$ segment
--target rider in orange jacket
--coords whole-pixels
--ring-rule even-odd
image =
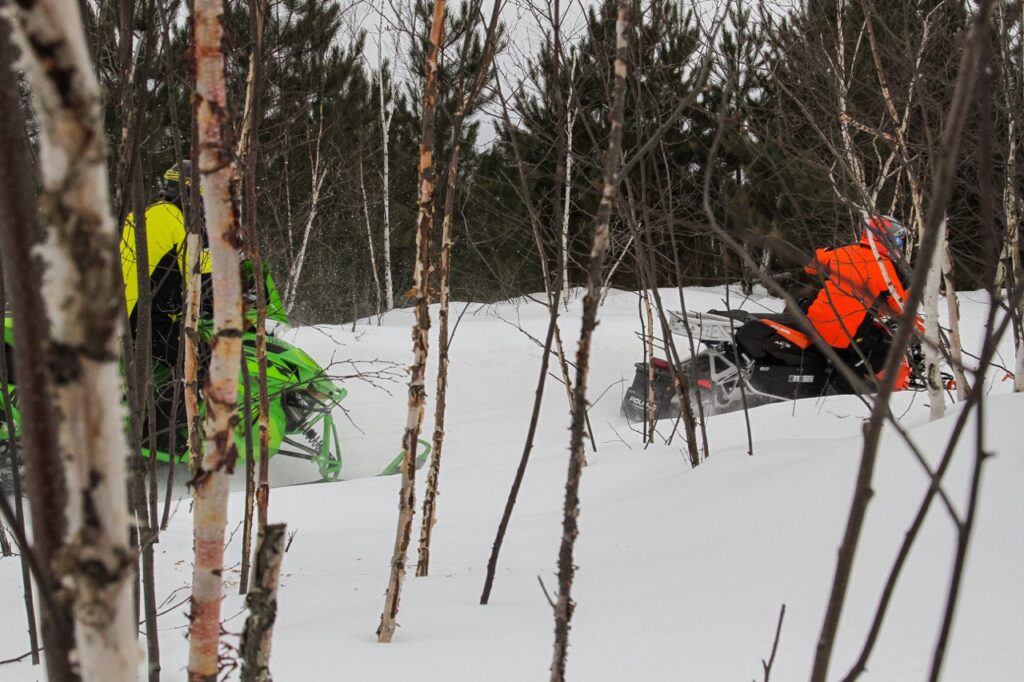
[[[805,272],[819,278],[821,288],[806,311],[808,319],[824,340],[861,375],[876,375],[882,366],[888,348],[886,332],[879,326],[879,321],[898,316],[902,311],[907,292],[892,260],[898,258],[908,233],[907,229],[894,218],[887,216],[873,216],[864,224],[860,243],[829,249],[818,249],[813,260],[805,267]],[[909,381],[909,366],[905,366],[897,382],[897,388],[905,388]]]

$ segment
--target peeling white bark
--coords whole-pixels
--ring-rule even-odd
[[[201,181],[212,268],[215,331],[211,346],[211,363],[205,391],[206,406],[205,449],[203,460],[192,481],[194,489],[194,546],[195,552],[189,633],[189,657],[188,674],[190,682],[215,682],[219,672],[220,610],[223,593],[223,560],[229,479],[238,456],[232,429],[237,417],[238,377],[241,355],[242,306],[239,266],[240,228],[231,187],[235,173],[227,112],[222,45],[223,0],[194,0],[197,116],[200,154],[197,167]]]
[[[387,107],[384,90],[383,53],[380,36],[383,36],[383,22],[385,6],[385,0],[381,0],[379,9],[380,15],[378,30],[378,75],[380,82],[380,105],[379,110],[382,139],[384,237],[383,253],[384,265],[386,311],[394,308],[393,280],[391,259],[390,188],[389,159],[389,133],[394,111]]]
[[[51,326],[50,363],[53,374],[54,398],[60,418],[60,446],[66,466],[68,541],[60,570],[73,598],[77,651],[66,653],[77,661],[82,680],[127,681],[137,679],[136,667],[143,654],[136,640],[132,593],[135,559],[130,543],[125,464],[129,455],[121,403],[122,386],[118,360],[122,294],[117,285],[115,253],[118,236],[110,205],[100,88],[91,63],[78,5],[74,0],[23,0],[12,5],[11,14],[25,72],[33,92],[33,106],[40,125],[39,161],[43,190],[42,204],[51,226],[47,243],[39,250],[45,262],[43,296]]]

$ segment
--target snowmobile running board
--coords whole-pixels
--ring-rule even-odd
[[[688,313],[685,317],[680,311],[669,311],[670,316],[669,327],[673,333],[683,336],[688,336],[699,342],[719,343],[732,341],[735,331],[743,324],[743,320],[711,313]]]

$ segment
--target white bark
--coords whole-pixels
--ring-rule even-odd
[[[384,238],[385,298],[386,310],[392,310],[394,306],[393,282],[390,241],[391,236],[390,213],[389,141],[389,132],[394,112],[387,105],[384,91],[385,83],[383,68],[382,46],[383,22],[385,0],[381,0],[380,7],[380,17],[378,29],[378,75],[380,82],[380,104],[379,111],[382,136],[383,194],[384,229]]]
[[[1017,278],[1021,275],[1021,249],[1019,240],[1021,209],[1021,198],[1017,189],[1017,164],[1018,126],[1021,106],[1024,102],[1024,92],[1017,93],[1017,98],[1013,95],[1014,82],[1010,73],[1004,73],[1004,100],[1008,113],[1006,179],[1003,194],[1004,217],[1005,221],[1004,250],[1000,260],[999,282],[1005,281],[1007,264]],[[1017,341],[1014,375],[1014,389],[1018,392],[1024,391],[1024,332],[1020,332]],[[1012,64],[1012,58],[1005,20],[1004,9],[1000,7],[1000,20],[1003,36],[1000,46],[1003,64]],[[1024,59],[1024,39],[1018,38],[1020,53],[1019,59]],[[1017,314],[1024,318],[1024,303],[1018,306]],[[1024,84],[1024,79],[1018,76],[1020,84]]]
[[[242,305],[238,250],[242,243],[238,219],[231,191],[235,170],[232,162],[233,150],[222,132],[228,129],[222,46],[223,0],[195,0],[196,104],[200,153],[198,163],[209,240],[214,300],[214,334],[209,374],[205,391],[206,405],[205,450],[202,462],[192,481],[194,488],[194,548],[195,552],[189,632],[189,656],[188,673],[190,682],[214,682],[219,672],[220,611],[223,594],[223,560],[229,479],[238,456],[232,431],[237,415],[238,376],[241,356]]]
[[[198,377],[200,366],[197,330],[201,307],[202,283],[200,263],[200,236],[197,230],[198,226],[190,226],[186,239],[187,258],[186,269],[188,276],[185,305],[184,362],[184,382],[185,386],[184,401],[189,442],[191,471],[195,476],[201,458],[202,438],[199,422],[199,394]],[[198,192],[191,192],[191,201],[198,201]]]
[[[73,599],[77,652],[65,652],[77,661],[83,681],[135,681],[141,654],[136,638],[132,592],[135,558],[130,542],[125,464],[129,455],[120,400],[122,388],[118,359],[122,295],[117,286],[115,253],[118,236],[110,206],[100,89],[90,58],[78,4],[72,0],[23,0],[12,6],[12,17],[40,131],[39,158],[43,191],[42,205],[48,214],[51,231],[41,254],[46,263],[42,293],[51,325],[50,363],[53,369],[54,399],[60,418],[60,445],[66,466],[68,541],[61,570]]]
[[[930,403],[930,418],[934,420],[943,417],[945,413],[945,398],[940,374],[941,360],[938,312],[938,299],[942,273],[942,258],[938,257],[946,241],[946,221],[944,218],[938,229],[940,234],[928,274],[923,302],[923,311],[925,319],[924,353],[925,357],[925,373]]]
[[[960,322],[959,307],[956,289],[952,274],[953,263],[947,237],[943,247],[942,272],[950,327],[949,340],[949,349],[951,364],[951,370],[954,377],[958,401],[966,400],[971,389],[964,367],[962,346],[960,332]]]
[[[574,96],[574,81],[577,62],[577,55],[574,50],[570,73],[570,80],[568,102],[569,112],[566,123],[566,170],[564,192],[564,203],[561,241],[562,265],[563,301],[567,307],[570,299],[570,284],[568,273],[569,252],[568,250],[569,220],[571,204],[571,180],[573,164],[573,131],[577,110],[572,104]]]
[[[414,359],[410,371],[408,407],[403,443],[402,481],[400,492],[399,516],[384,607],[377,633],[379,642],[390,643],[396,630],[401,590],[405,575],[406,551],[410,540],[415,509],[415,460],[426,400],[425,378],[429,341],[429,286],[431,231],[434,213],[435,182],[433,160],[437,90],[437,59],[444,29],[445,0],[434,0],[429,48],[424,65],[425,74],[419,168],[419,185],[416,242],[417,258],[415,263],[413,292],[416,300],[414,323],[412,331]]]
[[[381,285],[376,260],[374,244],[368,203],[365,186],[364,179],[362,157],[360,156],[358,165],[360,186],[367,232],[370,264],[373,276],[375,288],[376,312],[379,316],[381,312]]]
[[[321,145],[323,137],[323,98],[321,97],[320,111],[317,135],[311,159],[311,190],[309,210],[299,251],[292,263],[290,270],[283,303],[286,309],[290,314],[294,305],[297,289],[307,252],[310,235],[318,213],[321,190],[326,177],[326,169],[321,168]]]

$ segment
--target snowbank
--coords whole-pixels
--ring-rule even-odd
[[[760,680],[782,603],[787,611],[772,679],[799,680],[808,676],[858,466],[865,405],[848,396],[761,407],[751,412],[755,454],[748,455],[743,414],[718,415],[708,422],[713,458],[691,472],[680,437],[645,449],[617,412],[621,394],[641,353],[634,295],[614,291],[601,312],[594,357],[592,422],[599,447],[583,477],[577,581],[568,674],[574,680]],[[446,444],[430,578],[407,577],[395,643],[378,645],[374,633],[380,615],[397,511],[397,478],[362,478],[398,452],[404,415],[404,377],[399,370],[393,383],[348,381],[347,420],[342,420],[347,482],[275,489],[270,514],[297,533],[285,560],[272,665],[279,680],[544,680],[551,657],[553,620],[538,577],[553,591],[568,443],[567,399],[561,383],[549,379],[537,444],[504,547],[490,606],[478,606],[488,553],[521,450],[535,386],[541,348],[526,334],[542,339],[548,316],[541,305],[525,300],[496,306],[468,305],[454,337]],[[986,413],[985,448],[996,455],[985,464],[981,503],[944,676],[944,680],[1013,680],[1024,667],[1024,555],[1018,523],[1024,516],[1023,399],[995,377]],[[835,678],[845,673],[857,655],[893,558],[929,481],[923,469],[894,433],[886,432],[875,478],[876,484],[832,668]],[[901,579],[865,680],[920,680],[926,676],[944,605],[956,542],[955,526],[936,503]],[[182,680],[187,653],[185,610],[190,578],[191,518],[184,502],[157,547],[158,593],[167,600],[161,620],[163,680]],[[322,363],[343,358],[381,369],[408,362],[410,313],[400,310],[352,328],[301,329],[290,333]],[[925,457],[937,462],[959,411],[954,408],[941,422],[928,423],[924,394],[900,394],[892,405]],[[0,660],[26,651],[17,562],[0,560]],[[974,454],[972,429],[945,479],[953,505],[964,508]],[[976,348],[985,309],[982,294],[965,294],[962,301],[966,346]],[[239,633],[244,622],[235,566],[229,573],[225,628]],[[693,311],[722,306],[722,289],[687,289],[687,303]],[[0,667],[4,680],[38,680],[43,672],[24,663]],[[311,473],[273,461],[276,481],[295,482]],[[571,351],[576,347],[578,306],[571,306],[563,330]],[[778,309],[778,301],[762,296],[743,303],[749,309]],[[230,529],[240,518],[242,497],[235,494]],[[237,558],[240,542],[235,536],[226,555]]]

